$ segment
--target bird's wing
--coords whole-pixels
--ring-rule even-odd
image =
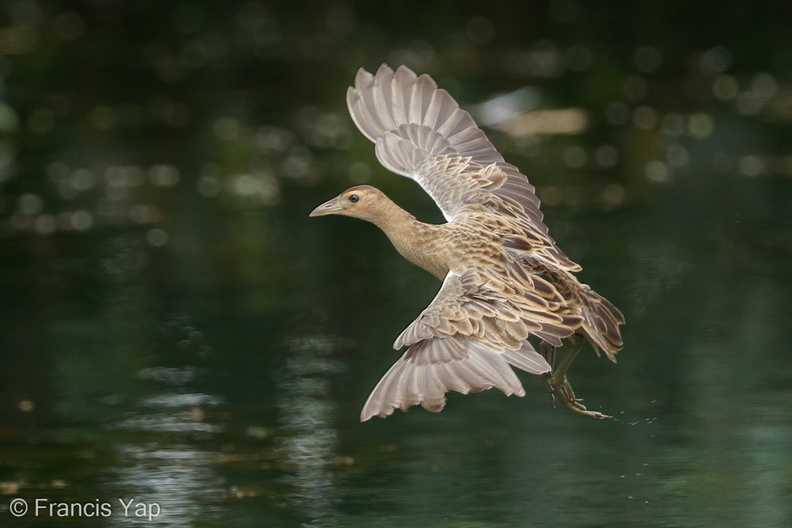
[[[537,230],[546,233],[534,187],[516,167],[507,163],[478,127],[469,113],[461,109],[448,92],[438,88],[433,80],[426,74],[419,76],[403,65],[395,71],[383,64],[374,75],[362,69],[358,71],[354,87],[350,87],[347,94],[347,102],[352,119],[363,134],[376,144],[376,153],[379,160],[389,170],[417,181],[434,200],[449,222],[465,205],[491,202],[493,194],[511,204],[518,204]],[[480,173],[487,168],[487,174]]]
[[[516,282],[525,285],[518,294],[514,281],[503,282],[479,269],[469,269],[462,273],[448,273],[435,299],[397,339],[393,348],[410,347],[375,386],[362,411],[360,420],[365,421],[374,416],[386,417],[396,408],[406,409],[418,404],[431,411],[438,412],[444,407],[448,390],[467,394],[497,387],[506,394],[525,395],[522,386],[509,365],[534,374],[544,374],[552,369],[543,357],[537,353],[526,339],[530,335],[536,335],[551,343],[561,345],[561,339],[572,334],[582,321],[581,316],[570,312],[556,290],[549,284],[536,277],[525,276]],[[530,289],[524,284],[527,279],[536,281]]]
[[[581,267],[570,260],[557,246],[548,233],[533,186],[517,168],[507,163],[478,127],[469,113],[461,109],[453,98],[427,75],[418,76],[404,65],[395,71],[383,64],[375,75],[359,69],[354,87],[349,87],[347,101],[351,117],[363,134],[376,144],[375,150],[380,163],[391,171],[415,180],[435,200],[448,222],[461,215],[484,211],[495,213],[510,220],[522,234],[504,242],[505,247],[533,253],[535,257],[570,271],[577,271]]]

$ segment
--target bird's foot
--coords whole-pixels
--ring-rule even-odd
[[[559,379],[551,373],[544,376],[547,389],[550,394],[551,404],[554,408],[556,398],[560,399],[571,411],[598,419],[612,418],[613,417],[596,411],[589,411],[582,402],[583,400],[576,397],[571,385],[565,375]]]

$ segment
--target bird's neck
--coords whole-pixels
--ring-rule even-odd
[[[395,248],[405,259],[427,271],[442,280],[448,272],[447,248],[441,245],[443,225],[437,225],[427,224],[419,221],[413,216],[392,202],[383,215],[373,222],[386,234]]]

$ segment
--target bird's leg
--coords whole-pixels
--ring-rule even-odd
[[[556,348],[550,344],[544,341],[540,341],[538,348],[539,353],[543,356],[551,367],[553,370],[555,363],[555,356]]]
[[[551,404],[558,398],[572,411],[599,419],[610,418],[610,416],[594,411],[590,411],[583,405],[582,400],[576,397],[566,375],[568,370],[580,351],[584,343],[583,337],[572,335],[569,339],[571,345],[557,366],[555,364],[556,348],[546,343],[542,343],[540,350],[552,367],[551,372],[543,376],[551,398]]]
[[[554,375],[557,371],[555,367],[556,351],[556,347],[544,341],[540,341],[538,349],[539,353],[543,356],[551,367],[551,371],[543,376],[547,385],[548,391],[549,393],[551,406],[555,408],[555,390],[552,389],[549,381],[550,377]]]

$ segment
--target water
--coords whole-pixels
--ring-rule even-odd
[[[363,12],[344,5],[276,8],[251,2],[232,7],[211,1],[156,8],[115,3],[69,8],[28,0],[0,9],[0,55],[0,343],[0,526],[217,526],[684,527],[785,527],[792,524],[792,376],[787,329],[792,307],[792,186],[788,122],[792,66],[783,15],[723,8],[716,35],[668,31],[701,15],[685,3],[668,12],[617,12],[565,1],[478,11],[438,8],[418,17],[397,8]],[[436,415],[417,409],[360,424],[357,417],[367,394],[398,356],[389,345],[435,295],[439,282],[402,260],[373,226],[347,218],[307,218],[311,208],[357,182],[376,184],[421,219],[440,222],[440,214],[413,183],[385,173],[346,115],[343,94],[359,66],[375,69],[384,60],[429,72],[465,105],[485,114],[492,106],[471,106],[508,91],[500,112],[479,115],[493,140],[536,184],[551,232],[566,253],[585,267],[580,277],[620,307],[626,316],[625,347],[616,366],[585,349],[570,373],[576,390],[590,408],[616,416],[601,422],[551,407],[540,379],[521,375],[527,394],[523,399],[492,392],[450,396],[446,410]],[[507,116],[536,111],[528,121]]]

